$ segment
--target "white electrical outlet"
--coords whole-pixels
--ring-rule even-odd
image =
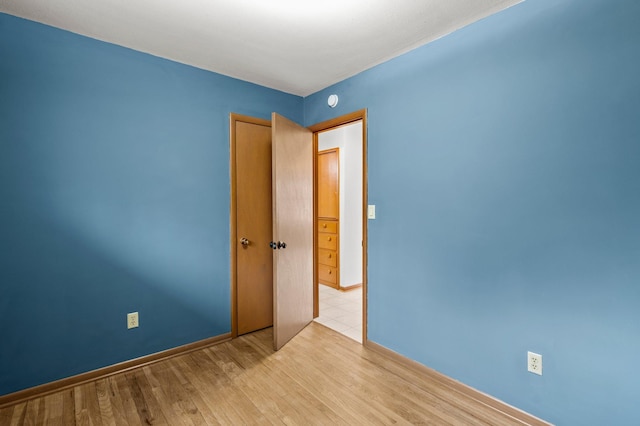
[[[127,313],[127,327],[128,329],[135,328],[139,327],[139,319],[138,312]]]
[[[529,372],[539,375],[542,375],[543,368],[542,361],[542,355],[528,351],[527,354],[527,368]]]

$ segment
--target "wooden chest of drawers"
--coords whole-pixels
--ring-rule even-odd
[[[318,237],[317,241],[318,247],[318,278],[320,283],[336,288],[340,288],[339,271],[339,223],[337,220],[325,219],[318,219]]]

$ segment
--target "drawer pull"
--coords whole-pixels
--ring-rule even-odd
[[[322,228],[327,228],[327,224],[326,223],[322,225],[324,227]]]
[[[328,274],[331,275],[332,273],[332,271],[330,270],[328,270]]]
[[[327,256],[328,258],[332,258],[332,254],[330,252]]]
[[[327,240],[330,241],[333,239],[330,237],[328,237]]]

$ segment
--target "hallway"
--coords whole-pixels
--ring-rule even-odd
[[[319,286],[319,317],[314,320],[362,344],[362,287],[344,292],[321,284]]]

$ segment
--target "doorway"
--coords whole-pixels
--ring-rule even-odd
[[[315,321],[335,330],[361,343],[366,342],[366,202],[366,111],[362,110],[312,127],[316,153],[316,280]]]

